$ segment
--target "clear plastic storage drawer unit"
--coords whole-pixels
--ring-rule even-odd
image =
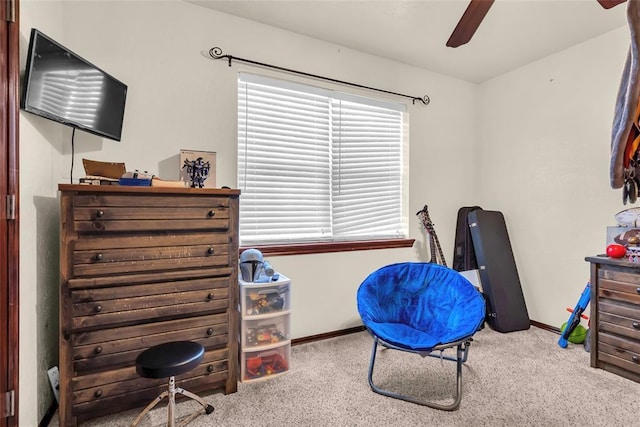
[[[271,378],[288,371],[291,345],[290,328],[290,281],[287,277],[280,274],[278,280],[263,283],[247,282],[240,279],[240,301],[239,308],[241,316],[241,329],[239,338],[240,350],[240,381],[251,381]]]

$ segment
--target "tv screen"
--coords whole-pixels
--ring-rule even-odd
[[[21,103],[22,109],[28,112],[101,136],[120,141],[121,137],[127,89],[125,84],[82,58],[36,29],[32,29],[30,38]]]

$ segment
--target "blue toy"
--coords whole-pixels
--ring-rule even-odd
[[[558,343],[562,348],[566,348],[568,345],[568,341],[569,337],[574,330],[580,322],[581,316],[586,309],[590,301],[590,283],[587,283],[576,306],[572,312],[567,322],[567,326],[562,332],[560,337]]]

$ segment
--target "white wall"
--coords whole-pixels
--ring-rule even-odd
[[[128,84],[129,89],[122,142],[118,143],[81,132],[76,133],[74,178],[82,176],[81,158],[105,161],[125,161],[129,169],[147,170],[169,180],[178,178],[178,153],[181,148],[217,151],[217,184],[236,186],[236,77],[239,70],[267,73],[259,69],[210,60],[201,53],[216,45],[222,47],[225,53],[417,96],[428,94],[433,102],[428,106],[409,106],[411,124],[409,217],[411,238],[416,238],[415,248],[269,258],[275,267],[293,279],[292,326],[294,337],[303,337],[360,325],[355,305],[355,291],[365,276],[380,266],[397,261],[429,259],[425,237],[415,214],[427,203],[447,258],[451,259],[456,212],[460,206],[481,203],[477,190],[476,116],[477,90],[476,85],[204,9],[177,1],[111,2],[45,1],[21,0],[22,64],[31,26],[37,28]],[[27,113],[21,113],[21,242],[20,417],[22,425],[36,425],[53,399],[46,383],[46,369],[57,363],[57,287],[58,237],[57,184],[69,182],[71,130]]]
[[[623,209],[621,191],[609,188],[609,170],[610,138],[615,100],[629,42],[628,29],[624,27],[481,84],[478,111],[481,154],[479,159],[481,205],[486,209],[501,210],[505,215],[530,318],[557,327],[568,319],[567,307],[574,307],[589,278],[589,265],[583,258],[605,252],[606,225],[615,225],[614,214]]]
[[[20,125],[20,328],[19,372],[20,426],[36,426],[51,402],[53,397],[46,373],[47,369],[57,364],[58,309],[59,221],[57,193],[57,185],[62,175],[64,145],[69,135],[63,127],[53,122],[28,117],[21,112]],[[60,33],[64,25],[63,13],[55,2],[42,2],[36,6],[29,2],[21,2],[21,28],[20,43],[22,71],[29,39],[29,22],[49,22],[51,32]]]

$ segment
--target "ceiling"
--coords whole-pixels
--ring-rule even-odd
[[[617,28],[626,26],[626,3],[605,11],[595,0],[497,0],[468,44],[455,48],[446,47],[445,44],[467,6],[468,0],[234,0],[190,0],[191,3],[354,49],[473,82],[479,83]]]

